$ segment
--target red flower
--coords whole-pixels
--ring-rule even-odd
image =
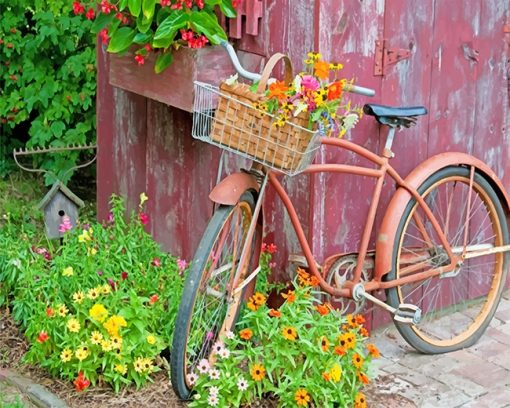
[[[161,0],[161,2],[160,3],[162,7],[165,7],[170,5],[171,1],[172,0]]]
[[[145,61],[145,57],[141,55],[136,55],[134,59],[135,59],[135,60],[138,64],[139,65],[144,65]]]
[[[109,39],[108,30],[106,29],[101,29],[99,33],[99,37],[101,38],[103,46],[107,44]]]
[[[149,45],[148,43],[144,45],[145,50],[148,52],[152,51],[151,50],[151,48],[150,43]]]
[[[50,307],[49,306],[46,310],[46,313],[47,317],[53,317],[54,313],[53,309]]]
[[[78,1],[74,1],[73,4],[73,11],[75,15],[83,14],[85,11],[85,9],[83,5]]]
[[[122,280],[126,280],[128,277],[128,273],[126,271],[122,271],[124,272],[121,272],[121,276]]]
[[[235,9],[236,8],[242,3],[242,0],[232,0],[232,5]]]
[[[83,372],[79,372],[78,376],[77,377],[73,383],[74,383],[77,391],[80,392],[84,390],[89,387],[90,383],[90,381],[84,377]]]
[[[49,335],[44,331],[41,331],[38,336],[37,340],[36,341],[40,343],[44,343],[45,342],[49,339]]]
[[[139,214],[139,218],[140,222],[144,225],[147,225],[149,221],[149,217],[146,213],[140,212]],[[135,58],[136,60],[136,57]]]
[[[93,20],[95,16],[95,13],[93,8],[89,8],[86,14],[86,18],[89,20]]]
[[[118,10],[116,6],[112,4],[108,1],[106,0],[102,0],[101,5],[101,11],[105,14],[111,14],[109,13],[113,10],[116,11]]]
[[[159,299],[159,296],[156,294],[155,294],[150,297],[149,302],[151,305],[156,303]]]
[[[273,254],[277,252],[277,247],[276,245],[272,243],[268,245],[269,244],[263,243],[262,246],[261,251],[263,252],[267,252],[271,254]]]
[[[160,267],[161,265],[161,260],[157,257],[152,260],[151,264],[156,267]]]

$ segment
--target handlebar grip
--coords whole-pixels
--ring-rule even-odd
[[[355,85],[345,85],[343,89],[348,92],[354,93],[365,96],[371,97],[375,96],[375,90]]]

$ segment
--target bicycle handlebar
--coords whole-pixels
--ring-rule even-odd
[[[221,44],[227,51],[232,62],[235,68],[239,75],[254,82],[260,80],[261,75],[256,73],[250,72],[243,68],[235,51],[233,47],[230,43],[226,41],[222,41]],[[368,88],[355,85],[344,85],[344,91],[354,93],[365,96],[372,97],[375,95],[375,90]]]

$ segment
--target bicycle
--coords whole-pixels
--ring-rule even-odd
[[[207,227],[193,259],[178,312],[171,356],[171,378],[174,389],[181,399],[189,398],[192,389],[187,376],[202,358],[211,358],[211,346],[221,335],[234,327],[246,292],[253,285],[259,270],[257,263],[262,236],[261,211],[265,191],[268,184],[276,191],[288,214],[301,246],[308,269],[320,281],[320,287],[334,299],[349,299],[359,304],[368,300],[390,312],[400,333],[409,344],[421,353],[443,353],[470,346],[475,343],[486,329],[496,310],[506,281],[510,240],[507,219],[510,213],[510,201],[501,182],[487,165],[472,156],[462,153],[442,153],[423,162],[404,179],[389,165],[396,129],[413,125],[418,117],[427,113],[425,107],[408,107],[396,108],[373,104],[364,105],[365,114],[375,117],[380,124],[388,127],[388,136],[380,156],[350,141],[319,136],[301,159],[302,165],[290,172],[251,154],[237,150],[227,143],[213,140],[209,137],[214,116],[214,100],[212,104],[198,105],[193,136],[219,147],[250,158],[256,162],[251,170],[229,175],[214,188],[210,195],[211,200],[219,205]],[[292,172],[310,174],[322,172],[343,173],[371,177],[377,180],[357,254],[337,254],[329,257],[321,267],[317,265],[292,202],[278,178]],[[374,163],[376,168],[336,163],[310,164],[319,146],[346,149]],[[387,208],[377,235],[375,249],[368,249],[383,186],[387,175],[395,181],[397,188]],[[232,47],[224,44],[240,76],[258,81],[262,76],[243,70]],[[350,85],[346,90],[368,96],[374,96],[374,90]],[[369,293],[381,289],[386,290],[386,303]],[[197,84],[199,92],[221,92],[205,84]],[[373,268],[373,275],[368,279],[367,270]]]

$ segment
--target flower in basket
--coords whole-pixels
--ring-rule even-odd
[[[352,107],[350,101],[345,98],[344,91],[352,83],[344,78],[340,78],[339,73],[343,68],[343,64],[335,63],[329,63],[323,60],[321,54],[309,52],[308,57],[305,61],[306,71],[296,75],[291,84],[284,81],[276,81],[270,84],[266,92],[267,99],[255,105],[256,107],[275,116],[274,126],[284,126],[286,122],[292,122],[293,118],[307,114],[309,119],[308,124],[309,129],[318,129],[321,134],[342,137],[350,129],[356,125],[363,111],[357,107]],[[333,75],[333,81],[328,80]]]
[[[156,73],[163,72],[173,61],[172,51],[182,46],[187,46],[191,48],[201,48],[208,43],[217,44],[228,38],[218,20],[217,14],[222,14],[229,18],[235,17],[239,0],[119,0],[112,2],[108,0],[94,0],[89,2],[73,1],[73,8],[74,14],[81,15],[90,20],[95,20],[93,31],[98,34],[102,43],[107,46],[107,51],[114,53],[123,53],[129,50],[133,45],[136,49],[134,59],[139,65],[143,65],[147,57],[152,53],[157,54],[155,65]]]

